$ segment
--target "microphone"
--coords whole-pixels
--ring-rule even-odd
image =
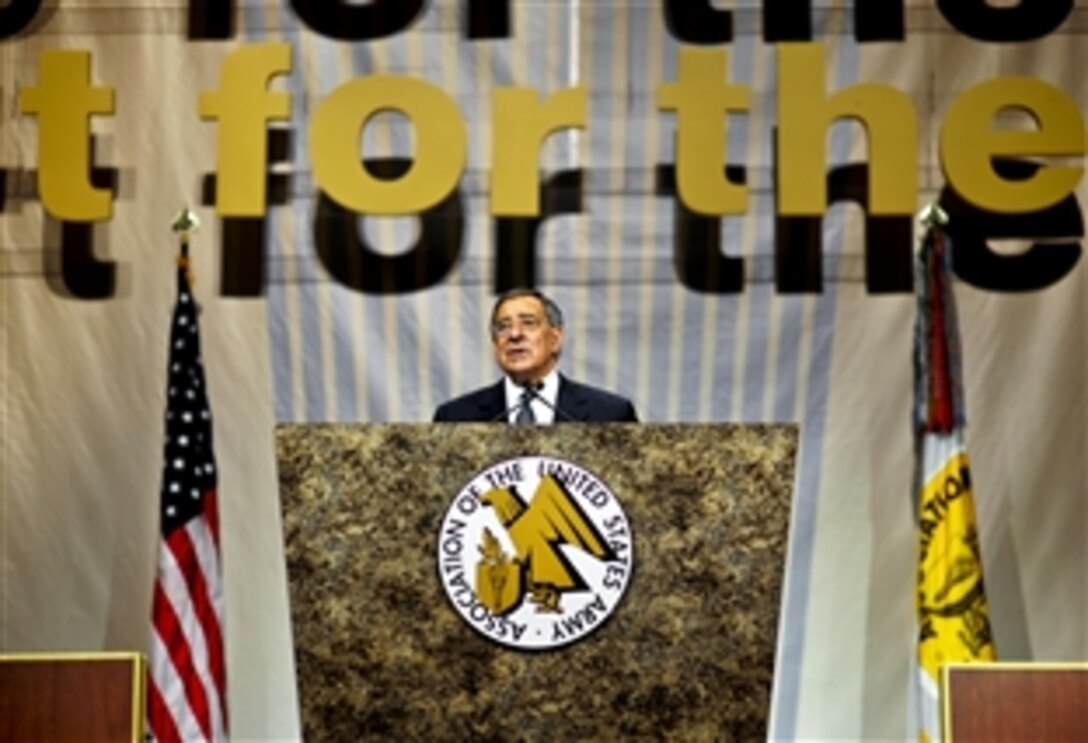
[[[519,400],[488,421],[489,423],[500,422],[509,422],[510,415],[520,408],[522,404],[519,398]]]
[[[544,403],[544,405],[553,411],[557,422],[561,419],[567,422],[577,422],[579,421],[557,406],[552,404],[549,400],[539,393],[539,390],[543,388],[543,383],[538,383],[530,385],[525,385],[524,389],[529,392],[530,396]]]
[[[522,407],[522,398],[521,395],[515,403],[504,410],[499,414],[487,422],[509,421],[510,415]],[[543,387],[543,382],[537,382],[519,386],[523,391],[523,395],[527,392],[530,397],[540,397],[537,391]]]
[[[523,385],[519,385],[525,395],[527,392],[529,397],[540,401],[547,407],[553,411],[556,421],[577,422],[579,421],[560,408],[553,404],[539,392],[543,387],[543,382],[536,382]],[[488,422],[509,421],[510,415],[522,407],[522,401],[520,397],[517,401]]]

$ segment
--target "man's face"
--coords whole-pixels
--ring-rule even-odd
[[[503,302],[498,308],[493,318],[493,345],[497,363],[514,381],[522,384],[538,381],[548,374],[556,364],[563,340],[563,331],[552,326],[548,321],[543,304],[538,298],[531,296],[518,296]]]

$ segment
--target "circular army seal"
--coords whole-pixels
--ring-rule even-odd
[[[581,466],[555,457],[527,456],[502,461],[480,472],[456,494],[443,519],[438,540],[438,572],[451,606],[472,628],[490,640],[515,649],[540,650],[561,647],[579,641],[595,631],[612,614],[627,589],[633,566],[633,534],[621,503],[602,480]]]

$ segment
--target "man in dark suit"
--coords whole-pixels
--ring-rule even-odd
[[[633,404],[626,398],[570,380],[559,373],[557,367],[564,338],[562,313],[558,305],[538,290],[516,289],[505,293],[496,300],[491,317],[491,334],[496,361],[506,375],[499,382],[444,403],[435,410],[434,422],[506,422],[524,424],[546,424],[556,422],[638,422]]]

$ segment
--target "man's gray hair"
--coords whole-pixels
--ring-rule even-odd
[[[515,288],[502,293],[494,303],[491,315],[491,332],[494,337],[498,332],[496,317],[501,306],[507,301],[521,297],[534,297],[542,303],[548,323],[558,329],[562,329],[564,325],[562,310],[552,299],[539,290],[526,288]]]

